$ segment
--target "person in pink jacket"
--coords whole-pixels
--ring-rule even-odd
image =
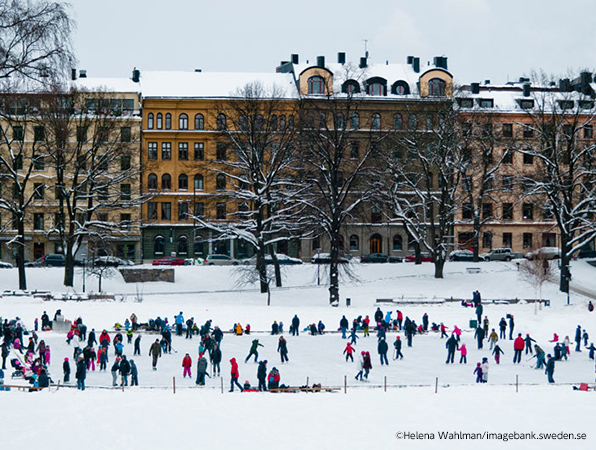
[[[457,325],[454,325],[453,332],[455,335],[458,342],[460,341],[460,337],[462,332],[460,328],[459,329]]]
[[[192,378],[191,372],[192,360],[188,352],[185,356],[182,361],[183,373],[183,378],[185,378],[188,374],[189,378]]]
[[[462,364],[462,363],[467,364],[467,349],[465,344],[463,342],[457,350],[461,352],[461,355],[459,363]]]
[[[46,365],[48,365],[50,364],[50,360],[51,354],[50,347],[51,346],[47,345],[46,346],[44,357],[45,358],[44,361]]]

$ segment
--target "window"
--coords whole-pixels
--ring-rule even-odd
[[[344,115],[341,113],[337,113],[335,121],[335,128],[338,129],[344,129],[346,124],[345,123]]]
[[[147,205],[147,216],[149,220],[157,220],[157,203],[155,202],[148,202]]]
[[[171,142],[163,142],[162,145],[162,160],[171,160]]]
[[[204,180],[202,175],[200,174],[196,174],[194,177],[194,189],[195,191],[204,189]]]
[[[359,157],[359,142],[355,141],[354,141],[350,143],[350,159],[358,159]]]
[[[397,113],[393,115],[393,128],[396,130],[401,130],[403,127],[403,119],[401,114]]]
[[[485,248],[492,248],[492,236],[493,238],[492,232],[488,231],[489,232],[484,232],[482,236],[482,247]]]
[[[120,187],[120,200],[123,201],[130,201],[131,199],[131,185],[129,184],[121,184]]]
[[[149,129],[153,129],[154,127],[154,115],[153,113],[149,113],[148,115],[147,122],[147,128]]]
[[[503,203],[502,208],[503,208],[503,212],[502,216],[503,220],[513,220],[513,204],[511,203]]]
[[[351,94],[360,93],[360,86],[357,80],[348,80],[343,83],[342,88],[342,92],[344,93]]]
[[[473,108],[474,102],[473,104],[473,99],[469,98],[458,98],[457,101],[460,107],[463,108]]]
[[[349,241],[349,247],[350,251],[358,251],[359,249],[359,237],[356,235],[351,235]]]
[[[385,86],[381,83],[373,83],[369,85],[368,86],[368,94],[370,95],[381,96],[386,95],[386,91]]]
[[[197,161],[204,160],[204,143],[202,142],[195,142],[194,145],[194,160]]]
[[[416,130],[417,128],[417,119],[416,115],[412,114],[408,116],[408,129],[411,130]]]
[[[503,164],[513,164],[513,150],[508,149],[504,149],[503,152]]]
[[[34,213],[34,230],[43,230],[45,229],[44,224],[44,214],[42,213]]]
[[[530,249],[533,247],[532,240],[532,233],[523,233],[523,248],[526,249]]]
[[[433,122],[433,117],[430,115],[429,114],[426,118],[426,126],[427,130],[431,131],[434,129]]]
[[[161,205],[161,219],[164,220],[171,220],[171,203],[169,202],[162,202]]]
[[[98,188],[98,200],[101,202],[107,202],[109,198],[109,191],[107,186],[102,186]],[[56,198],[61,198],[59,197],[63,194],[62,193],[58,188],[56,191]]]
[[[381,115],[377,113],[372,114],[371,128],[375,130],[380,130],[381,126]]]
[[[534,156],[530,154],[524,153],[523,156],[523,164],[526,165],[531,165],[533,164]]]
[[[513,137],[513,125],[509,123],[505,123],[502,127],[502,133],[503,137],[509,137],[507,138]]]
[[[533,204],[528,203],[524,203],[522,206],[523,219],[526,220],[533,220]]]
[[[553,220],[554,216],[554,212],[552,206],[553,205],[547,204],[543,206],[543,219],[548,221]]]
[[[530,100],[520,100],[520,105],[521,109],[532,109],[534,106],[534,100]]]
[[[224,175],[222,174],[218,174],[216,177],[216,190],[225,190],[226,188],[226,179]]]
[[[324,79],[320,76],[313,76],[308,79],[307,85],[308,83],[308,94],[318,95],[319,94],[323,94],[325,93],[324,84],[325,84]]]
[[[178,238],[177,253],[181,255],[186,255],[188,252],[188,240],[186,236],[181,236]]]
[[[591,125],[585,125],[583,128],[583,138],[587,139],[591,139],[593,136],[593,126]]]
[[[270,122],[269,127],[270,127],[270,131],[276,132],[278,129],[278,120],[277,115],[273,114],[270,118]]]
[[[16,141],[23,141],[24,139],[24,127],[19,125],[17,126],[13,126],[12,131],[13,129],[13,140]]]
[[[147,186],[148,189],[151,190],[157,190],[158,186],[158,179],[156,174],[152,173],[148,175]]]
[[[261,114],[257,114],[255,117],[254,122],[254,127],[255,131],[259,131],[259,132],[263,130],[264,122],[263,117]]]
[[[148,145],[148,160],[157,160],[158,154],[158,146],[157,142],[149,142]]]
[[[430,80],[428,84],[429,92],[429,96],[445,96],[446,83],[443,79],[435,78]]]
[[[43,126],[34,126],[34,141],[37,142],[45,140],[45,127]]]
[[[593,109],[595,104],[594,101],[588,100],[580,100],[579,103],[580,108],[583,109]]]
[[[279,130],[281,131],[285,131],[286,129],[286,119],[285,115],[280,115],[279,118]]]
[[[171,176],[167,173],[162,175],[162,190],[171,190]]]
[[[462,207],[462,219],[465,220],[471,220],[473,217],[473,204],[471,203],[464,203]]]
[[[156,128],[160,130],[163,128],[163,117],[162,113],[158,113],[157,115],[156,124]]]
[[[574,133],[574,128],[572,125],[566,124],[567,125],[563,125],[563,133],[565,137],[569,139],[573,137]]]
[[[37,156],[33,158],[33,170],[40,171],[46,170],[45,169],[45,158],[42,156]]]
[[[373,205],[371,209],[371,223],[380,223],[382,220],[382,216],[381,211],[379,207],[375,205]]]
[[[121,213],[120,216],[120,226],[123,230],[127,230],[130,228],[131,220],[131,214],[127,213]]]
[[[410,89],[408,83],[404,81],[398,81],[393,84],[391,89],[391,93],[397,95],[409,95],[410,93]]]
[[[350,117],[349,124],[351,129],[358,129],[359,127],[359,116],[357,113],[353,113]]]
[[[482,218],[486,220],[487,219],[489,219],[493,217],[493,210],[492,206],[494,206],[490,203],[485,203],[483,204],[482,205]]]
[[[204,203],[200,202],[196,202],[194,206],[194,216],[197,217],[201,218],[204,217]]]
[[[172,125],[171,123],[172,121],[172,117],[170,113],[166,113],[165,120],[165,128],[166,130],[170,130]]]
[[[545,247],[556,247],[556,234],[554,233],[543,233],[542,236],[542,246]]]
[[[393,240],[393,251],[402,251],[403,249],[403,239],[401,235],[394,235]]]
[[[131,156],[126,155],[122,155],[120,159],[120,166],[122,171],[125,171],[131,169]]]
[[[179,115],[179,129],[182,130],[188,130],[188,115],[184,113]]]
[[[178,158],[180,161],[184,161],[188,160],[188,143],[186,142],[180,142],[178,145]]]
[[[513,183],[514,177],[510,175],[504,175],[502,179],[502,186],[503,190],[507,191],[511,191],[513,188]]]
[[[178,220],[185,221],[183,220],[188,220],[189,212],[189,203],[183,201],[178,203]]]
[[[178,189],[181,190],[188,190],[188,176],[185,174],[180,174],[178,178]]]
[[[558,102],[561,109],[564,110],[573,109],[574,105],[574,101],[572,100],[559,100]]]
[[[225,220],[226,218],[226,204],[224,203],[217,203],[216,206],[216,219],[221,220]]]
[[[502,238],[502,246],[506,248],[511,248],[512,246],[512,233],[503,233]]]
[[[154,240],[154,254],[159,255],[159,254],[163,254],[165,250],[165,240],[163,236],[156,236]]]
[[[203,114],[199,114],[201,113],[197,114],[196,114],[194,118],[194,129],[197,130],[204,130],[204,118]]]
[[[33,198],[39,200],[43,200],[45,197],[45,185],[42,183],[34,183],[34,191]]]
[[[121,142],[124,143],[130,143],[132,140],[132,136],[131,127],[121,127],[120,138]]]
[[[319,128],[322,129],[326,129],[327,127],[327,116],[325,112],[320,112],[319,115]]]
[[[532,127],[527,125],[524,125],[523,128],[523,137],[526,138],[532,138],[534,135],[534,131]]]
[[[216,145],[216,160],[221,161],[225,161],[226,159],[226,151],[227,147],[225,143],[218,142]]]
[[[483,108],[493,108],[494,106],[494,100],[492,99],[479,99],[478,102],[480,107]]]
[[[218,131],[222,131],[226,130],[227,125],[226,122],[226,115],[219,113],[216,120],[216,128]]]

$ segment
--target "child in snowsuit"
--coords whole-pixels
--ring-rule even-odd
[[[482,381],[482,371],[481,364],[482,363],[478,362],[476,367],[473,373],[476,374],[476,383],[481,383]]]
[[[492,355],[493,353],[496,364],[500,364],[500,355],[503,355],[504,353],[503,351],[498,344],[497,344],[493,350]]]
[[[461,352],[461,355],[459,363],[462,364],[462,363],[467,364],[467,350],[466,345],[462,343],[462,345],[457,350]]]
[[[359,369],[359,371],[355,377],[356,381],[357,380],[363,381],[362,380],[364,369],[364,363],[365,351],[362,351],[358,362],[360,371]]]
[[[191,372],[192,360],[188,352],[185,356],[182,361],[183,373],[183,378],[186,378],[187,374],[190,379],[192,377]]]
[[[71,371],[70,365],[68,357],[67,356],[64,360],[63,365],[64,383],[68,383],[70,379],[70,375]]]
[[[352,355],[355,349],[352,347],[350,343],[349,342],[343,352],[346,356],[346,362],[348,361],[348,357],[352,362],[354,362],[353,355]]]
[[[589,359],[594,360],[594,355],[596,348],[594,345],[594,343],[590,343],[592,344],[588,347],[585,348],[589,350]]]

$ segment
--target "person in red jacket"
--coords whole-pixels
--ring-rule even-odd
[[[273,367],[273,368],[270,372],[267,378],[268,382],[268,388],[269,390],[273,389],[277,389],[279,388],[280,376],[279,371],[275,368],[277,367]]]
[[[514,340],[514,353],[513,364],[518,363],[518,365],[521,361],[522,353],[525,347],[525,342],[521,335],[521,333],[518,333],[518,337]]]
[[[108,347],[111,341],[111,340],[107,331],[108,330],[103,330],[99,338],[99,342],[102,347]],[[106,343],[107,341],[107,345]]]
[[[185,356],[182,361],[183,373],[183,378],[185,378],[188,374],[189,378],[192,378],[191,372],[192,360],[188,352]]]
[[[353,353],[355,349],[352,347],[350,343],[349,342],[343,352],[346,356],[346,363],[348,360],[349,357],[353,363],[354,362],[353,355]]]
[[[239,377],[238,363],[237,363],[235,358],[231,358],[230,360],[231,366],[231,388],[229,392],[233,392],[234,390],[234,383],[241,391],[241,392],[245,389],[241,386],[238,381]]]
[[[366,316],[363,320],[363,329],[364,333],[363,335],[364,337],[368,337],[369,335],[369,331],[370,319],[368,315],[366,315]]]

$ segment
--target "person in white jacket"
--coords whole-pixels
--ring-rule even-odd
[[[488,358],[484,357],[482,361],[481,367],[482,369],[482,381],[483,383],[487,383],[488,379],[488,375],[489,367]]]
[[[362,351],[358,360],[359,370],[359,371],[355,377],[356,381],[357,380],[363,381],[362,380],[364,369],[364,356],[365,352],[363,351]]]

